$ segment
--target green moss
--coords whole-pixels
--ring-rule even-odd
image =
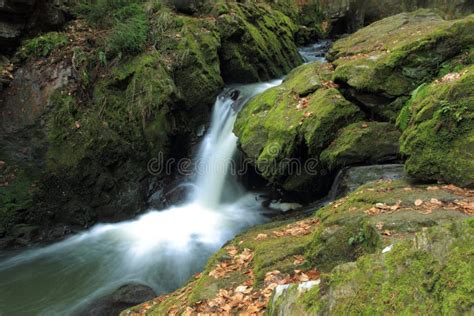
[[[294,34],[297,28],[289,17],[280,12],[263,5],[248,3],[244,4],[232,3],[228,5],[230,13],[219,16],[217,23],[221,36],[222,44],[219,55],[220,55],[222,75],[226,82],[248,82],[263,81],[284,75],[302,62],[294,42]]]
[[[191,116],[206,116],[208,106],[213,103],[216,95],[223,85],[223,81],[220,74],[220,68],[218,52],[220,41],[215,24],[206,20],[186,17],[176,17],[176,21],[177,25],[183,25],[177,28],[181,37],[172,46],[171,50],[163,51],[164,56],[171,54],[174,61],[172,73],[176,85],[184,99],[189,110],[193,113]],[[175,37],[174,33],[170,34]]]
[[[107,35],[106,42],[107,51],[112,55],[127,54],[136,54],[144,51],[147,42],[149,26],[148,25],[148,18],[143,7],[138,4],[131,4],[118,9],[114,14],[115,23],[109,34]]]
[[[264,177],[273,182],[282,184],[288,190],[297,191],[303,188],[307,190],[318,190],[314,174],[303,175],[300,171],[291,170],[294,166],[295,159],[304,163],[306,159],[314,159],[319,160],[319,154],[336,136],[339,129],[362,118],[362,113],[357,107],[348,101],[335,89],[321,89],[322,85],[329,76],[331,71],[327,64],[319,64],[315,63],[302,66],[293,71],[281,85],[268,90],[251,100],[239,114],[234,130],[239,139],[241,147],[247,156],[254,160],[255,164]],[[304,103],[304,108],[297,109],[300,103]]]
[[[31,56],[36,57],[47,57],[55,50],[64,46],[68,43],[68,38],[65,34],[56,32],[49,32],[51,33],[46,33],[25,41],[20,49],[20,54],[22,58],[27,58]]]
[[[442,180],[468,186],[474,184],[474,136],[473,123],[474,115],[472,87],[474,81],[472,73],[474,67],[467,67],[461,73],[461,77],[450,82],[433,83],[423,89],[423,93],[414,95],[409,105],[411,119],[403,134],[401,141],[401,151],[409,157],[406,164],[406,170],[412,176],[423,181]]]
[[[359,90],[393,96],[407,95],[419,85],[430,80],[437,75],[439,65],[445,61],[459,54],[474,43],[473,33],[474,27],[474,21],[472,16],[458,21],[445,21],[431,11],[421,10],[413,13],[403,13],[377,22],[340,41],[336,42],[330,54],[337,66],[334,76],[334,80],[344,82]]]
[[[340,130],[336,139],[330,146],[321,153],[321,161],[323,165],[331,170],[338,169],[345,166],[357,164],[377,164],[396,159],[399,155],[399,147],[398,143],[401,133],[392,125],[388,123],[374,122],[359,122],[350,125]]]
[[[167,152],[169,141],[168,137],[171,127],[165,118],[175,94],[174,84],[160,64],[158,54],[149,54],[134,59],[113,70],[112,74],[97,84],[95,89],[93,107],[86,110],[80,108],[73,98],[67,95],[58,94],[52,98],[55,110],[49,124],[49,139],[51,143],[48,154],[50,167],[68,168],[77,165],[79,161],[86,157],[102,157],[134,150],[156,154],[160,151]]]
[[[474,253],[472,247],[474,232],[467,222],[449,225],[448,227],[436,227],[419,234],[414,241],[409,239],[395,245],[391,251],[384,255],[378,254],[365,256],[359,259],[355,265],[350,265],[336,269],[329,275],[325,277],[328,287],[323,293],[311,293],[319,296],[313,298],[313,303],[308,306],[317,310],[322,314],[328,311],[330,300],[335,300],[331,307],[331,312],[337,314],[349,312],[362,315],[379,314],[462,314],[470,311],[474,304],[472,293],[474,289],[471,281],[474,276],[474,271],[470,263],[473,259]]]
[[[6,169],[0,172],[0,180],[3,184],[0,188],[0,235],[7,233],[10,231],[18,220],[21,212],[26,210],[32,206],[34,188],[30,173],[30,176],[27,171],[18,168],[14,166],[7,166]]]
[[[306,252],[306,256],[311,263],[317,266],[320,271],[325,272],[329,272],[336,266],[342,263],[353,261],[360,256],[373,252],[381,246],[380,237],[375,227],[362,221],[354,220],[352,224],[347,224],[343,226],[332,226],[326,227],[322,226],[315,234],[311,244]]]
[[[454,309],[459,314],[472,308],[472,268],[470,264],[474,255],[472,244],[474,222],[468,215],[444,207],[434,208],[431,213],[425,214],[415,207],[415,200],[429,201],[433,199],[447,202],[466,198],[440,186],[435,189],[424,186],[412,186],[404,180],[392,181],[379,181],[366,184],[348,196],[318,210],[314,216],[321,221],[313,227],[314,234],[276,237],[274,232],[283,231],[302,218],[271,222],[248,230],[227,243],[225,247],[234,246],[240,251],[249,248],[254,256],[248,267],[239,271],[229,272],[225,277],[217,279],[208,275],[218,263],[229,259],[226,248],[222,249],[210,258],[200,278],[190,280],[186,287],[173,293],[147,312],[152,315],[168,314],[173,306],[189,306],[203,300],[215,298],[220,289],[236,288],[250,277],[246,272],[251,269],[255,276],[254,291],[264,288],[263,280],[267,272],[276,270],[293,275],[295,269],[307,270],[315,268],[322,272],[320,285],[301,295],[292,295],[296,287],[289,290],[289,294],[271,304],[266,312],[271,315],[282,311],[279,307],[287,307],[296,304],[293,310],[315,314],[337,313],[376,314],[397,314],[401,313],[444,314]],[[391,205],[399,203],[403,209],[391,212],[370,215],[365,212],[374,207],[376,203]],[[307,262],[298,266],[294,266],[294,256],[306,254]],[[381,248],[395,244],[390,252],[382,255]]]

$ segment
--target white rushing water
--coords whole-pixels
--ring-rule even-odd
[[[224,95],[219,96],[215,104],[210,128],[198,152],[195,182],[196,190],[183,205],[162,211],[150,211],[136,220],[116,224],[98,225],[90,230],[48,247],[28,251],[0,263],[0,315],[71,315],[78,312],[94,299],[110,293],[121,285],[134,282],[150,286],[158,293],[168,292],[180,286],[191,276],[202,269],[208,257],[243,229],[264,220],[260,213],[260,204],[255,195],[244,191],[229,173],[229,166],[236,150],[237,139],[232,132],[236,114],[232,107],[233,101]],[[282,82],[278,80],[271,82],[237,87],[241,92],[239,103],[243,104],[251,97]]]

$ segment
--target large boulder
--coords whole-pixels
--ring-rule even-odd
[[[408,174],[422,181],[443,181],[464,186],[474,187],[474,65],[462,69],[458,72],[449,73],[430,84],[425,85],[416,90],[412,98],[400,114],[399,123],[404,130],[401,142],[401,149],[403,154],[407,155],[406,169]]]
[[[474,12],[474,5],[471,1],[459,0],[448,1],[438,0],[368,0],[364,1],[358,0],[310,0],[308,1],[298,1],[296,6],[289,5],[287,1],[279,5],[285,8],[291,8],[290,12],[293,12],[296,21],[307,29],[314,29],[316,35],[322,36],[330,34],[336,35],[338,34],[351,33],[362,27],[386,17],[404,12],[409,12],[424,8],[435,9],[446,18],[457,18],[465,16]]]
[[[157,295],[154,290],[147,286],[135,283],[131,283],[122,286],[111,294],[100,298],[91,303],[78,313],[75,315],[94,316],[107,316],[118,315],[125,309],[142,303],[146,301],[151,300]]]
[[[406,178],[403,164],[389,164],[387,165],[376,165],[364,166],[348,167],[341,170],[335,179],[330,192],[329,197],[332,199],[340,198],[354,191],[361,186],[369,182],[381,180],[397,180]]]
[[[323,173],[319,160],[319,154],[336,138],[338,130],[354,122],[362,120],[363,114],[359,108],[344,98],[338,90],[334,88],[329,79],[332,71],[330,65],[315,63],[302,66],[292,71],[281,85],[268,90],[251,100],[239,114],[235,126],[235,132],[239,139],[240,146],[243,151],[251,160],[261,174],[270,181],[281,185],[288,191],[314,192],[322,189],[329,184],[322,180],[328,175]],[[314,162],[312,166],[307,165],[308,160]]]
[[[279,77],[287,73],[293,68],[302,63],[302,59],[299,54],[293,38],[297,28],[289,17],[277,10],[273,10],[265,6],[252,4],[248,4],[229,4],[227,13],[220,15],[217,20],[217,25],[220,31],[222,41],[219,53],[221,64],[222,76],[226,82],[235,82],[244,83],[268,80]]]
[[[440,64],[464,52],[474,45],[474,15],[461,20],[449,21],[444,20],[434,12],[425,10],[420,10],[412,13],[403,13],[377,22],[347,37],[336,42],[330,52],[329,57],[336,67],[333,78],[334,81],[341,84],[348,90],[347,94],[365,107],[376,118],[394,121],[398,115],[400,109],[412,91],[424,82],[429,82],[437,73]]]
[[[473,219],[425,229],[410,237],[389,246],[382,251],[361,258],[355,262],[340,265],[320,282],[326,285],[314,289],[299,300],[300,305],[306,306],[306,312],[301,315],[318,315],[339,314],[349,310],[364,314],[411,314],[415,313],[426,314],[468,314],[472,312],[473,300],[471,293],[473,289],[470,281],[474,276],[471,263],[474,258],[472,250],[474,239],[474,225]]]

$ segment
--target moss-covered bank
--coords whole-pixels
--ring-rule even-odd
[[[365,185],[341,200],[336,201],[323,208],[310,217],[271,223],[250,230],[235,238],[210,259],[205,270],[194,278],[183,288],[123,313],[129,315],[139,312],[149,315],[159,315],[172,312],[177,314],[204,311],[218,313],[226,312],[235,313],[257,310],[263,312],[268,306],[270,315],[277,315],[289,304],[293,304],[291,311],[300,311],[303,315],[353,313],[444,313],[455,310],[459,313],[469,312],[473,305],[471,280],[473,271],[470,262],[473,256],[472,237],[472,192],[452,186],[413,186],[403,181],[380,181]],[[301,296],[284,296],[276,301],[265,296],[270,288],[270,294],[276,286],[315,279],[320,279],[320,286],[315,282],[312,289]],[[231,297],[238,294],[242,290],[242,299],[226,299],[225,293]],[[262,310],[259,302],[265,302]],[[301,277],[302,270],[306,276]]]
[[[161,2],[145,2],[132,0],[124,2],[104,1],[80,2],[74,11],[77,17],[60,32],[47,33],[25,41],[14,60],[13,79],[0,96],[1,177],[0,236],[2,240],[0,248],[28,243],[31,235],[20,241],[12,235],[18,225],[31,225],[36,233],[35,240],[49,240],[86,227],[98,221],[113,221],[129,218],[146,207],[149,196],[170,180],[162,175],[151,174],[147,164],[154,158],[179,158],[189,155],[193,144],[197,143],[198,133],[207,123],[210,109],[225,80],[247,82],[277,78],[302,62],[292,38],[297,29],[289,17],[265,4],[245,3],[216,3],[205,12],[198,12],[194,15],[181,14]]]

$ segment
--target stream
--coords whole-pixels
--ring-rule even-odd
[[[228,96],[229,87],[216,100],[209,129],[195,158],[199,167],[194,180],[195,189],[181,206],[175,206],[163,211],[152,210],[135,220],[116,224],[102,224],[57,244],[34,250],[29,250],[12,258],[0,262],[0,315],[75,315],[93,300],[112,292],[122,285],[135,282],[149,286],[158,294],[173,291],[202,269],[209,256],[246,227],[263,222],[261,203],[256,194],[246,192],[229,172],[229,166],[237,150],[237,139],[232,131],[237,112],[233,108],[234,101]],[[281,83],[281,79],[270,82],[232,87],[240,91],[238,103],[243,104],[253,96]]]
[[[151,210],[137,219],[117,224],[101,224],[59,243],[44,247],[25,251],[11,258],[0,259],[0,315],[76,315],[98,298],[108,295],[124,284],[137,283],[149,286],[158,294],[170,292],[181,286],[194,274],[202,270],[208,258],[226,242],[247,227],[264,222],[263,210],[257,194],[246,192],[228,170],[237,150],[237,137],[231,132],[237,115],[236,102],[241,108],[251,97],[280,84],[283,80],[275,80],[270,82],[227,87],[214,104],[210,127],[203,140],[195,159],[197,163],[191,192],[184,203],[161,211]],[[299,49],[305,62],[324,61],[324,51],[330,44],[323,42]],[[240,93],[239,99],[235,102],[229,94],[230,89],[238,89]]]

